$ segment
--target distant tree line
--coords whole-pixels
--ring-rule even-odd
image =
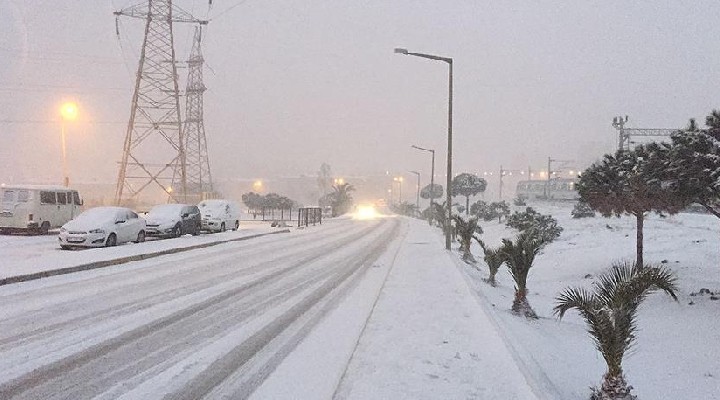
[[[253,192],[249,192],[242,195],[242,201],[248,208],[254,219],[259,214],[264,216],[266,212],[270,212],[274,218],[276,210],[280,212],[280,218],[284,219],[285,215],[285,211],[288,211],[288,216],[291,216],[290,212],[295,208],[299,206],[298,203],[287,197],[274,193],[270,193],[263,195]]]

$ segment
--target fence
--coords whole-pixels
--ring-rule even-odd
[[[322,224],[322,209],[319,207],[304,207],[298,209],[298,227],[305,226],[320,224]]]

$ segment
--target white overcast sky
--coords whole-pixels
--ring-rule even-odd
[[[212,18],[205,35],[206,80],[205,117],[213,174],[220,178],[314,174],[325,161],[341,176],[416,170],[429,173],[429,157],[410,148],[411,143],[438,150],[437,173],[444,173],[446,143],[447,67],[443,63],[392,54],[394,46],[455,58],[455,172],[509,169],[544,168],[548,156],[575,161],[580,168],[614,148],[616,139],[610,123],[614,115],[630,115],[629,127],[683,127],[690,117],[701,118],[718,105],[720,74],[720,4],[716,1],[453,1],[396,0],[392,1],[296,0],[214,0],[208,15],[207,0],[182,0],[175,3],[200,17]],[[74,182],[114,182],[121,153],[143,25],[141,20],[121,20],[119,41],[112,11],[137,2],[122,0],[0,0],[0,182],[51,182],[60,180],[60,126],[57,108],[62,99],[75,99],[81,106],[81,119],[68,127],[68,155]],[[190,38],[188,26],[176,27],[176,50],[181,61],[187,56]]]

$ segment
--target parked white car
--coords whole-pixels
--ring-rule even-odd
[[[143,242],[145,238],[146,221],[130,209],[121,207],[96,207],[83,212],[76,218],[62,226],[58,239],[61,249],[68,249],[74,247],[108,247],[127,242]]]
[[[223,232],[228,229],[237,230],[239,226],[241,208],[236,202],[228,200],[213,199],[203,201],[198,204],[201,214],[201,222],[202,230],[213,232]]]

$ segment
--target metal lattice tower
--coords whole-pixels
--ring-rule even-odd
[[[187,184],[185,142],[181,128],[178,79],[173,40],[173,22],[207,23],[172,5],[172,0],[147,0],[146,4],[140,4],[115,12],[116,17],[123,16],[145,19],[145,33],[139,61],[131,109],[116,188],[115,203],[121,204],[139,200],[139,194],[154,189],[156,194],[166,194],[170,201],[180,202],[186,198]],[[172,187],[174,174],[178,174],[177,183]]]
[[[631,141],[631,137],[669,137],[679,129],[655,128],[626,128],[625,124],[628,120],[628,116],[619,116],[614,118],[613,119],[612,125],[618,132],[618,150],[630,150]]]
[[[186,100],[185,119],[183,127],[183,133],[185,141],[186,163],[186,184],[188,196],[194,201],[199,201],[203,199],[205,193],[213,192],[213,187],[209,162],[204,124],[203,109],[204,105],[203,98],[206,88],[203,82],[203,72],[204,60],[201,49],[202,25],[195,28],[192,49],[188,61],[188,76],[185,94]],[[179,178],[177,173],[174,178]]]

